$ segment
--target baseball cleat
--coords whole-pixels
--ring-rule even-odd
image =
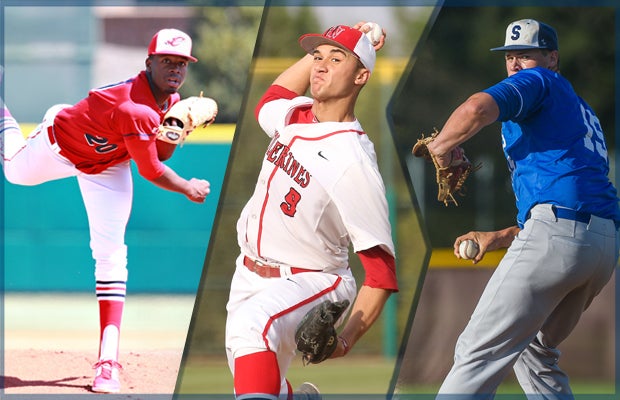
[[[321,400],[322,397],[316,385],[309,382],[303,382],[294,392],[292,397],[296,400]]]
[[[114,360],[100,360],[92,367],[97,370],[91,390],[94,392],[103,393],[118,393],[120,389],[119,370],[123,368],[119,363]]]

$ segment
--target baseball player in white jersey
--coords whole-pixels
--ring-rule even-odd
[[[374,67],[376,52],[384,45],[385,34],[374,47],[361,30],[363,23],[351,27],[342,25],[330,28],[323,34],[303,35],[298,42],[308,54],[281,74],[263,96],[255,110],[258,122],[271,141],[266,151],[254,193],[244,208],[237,223],[239,255],[227,305],[226,346],[229,365],[234,377],[234,391],[238,399],[269,399],[286,398],[294,392],[285,374],[296,353],[295,328],[308,310],[324,300],[338,301],[349,300],[352,304],[351,317],[340,332],[338,347],[331,357],[344,356],[376,320],[391,293],[397,290],[394,251],[383,182],[378,169],[374,148],[353,112],[358,94],[368,80]],[[366,273],[366,278],[356,298],[357,286],[348,262],[348,250],[350,243],[359,256]],[[312,98],[303,96],[309,86]]]

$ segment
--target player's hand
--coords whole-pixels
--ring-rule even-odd
[[[491,251],[493,249],[494,239],[494,232],[486,232],[472,231],[456,238],[453,246],[454,253],[457,258],[461,258],[459,251],[459,247],[460,243],[466,240],[472,240],[477,243],[479,248],[478,253],[472,260],[474,264],[475,264],[481,261],[487,251]]]
[[[192,178],[189,180],[190,188],[189,192],[185,194],[190,200],[199,203],[203,203],[210,192],[210,183],[202,179]]]
[[[375,45],[374,46],[375,51],[378,51],[384,46],[386,38],[386,32],[384,28],[381,29],[383,34],[380,39],[379,43]],[[369,21],[361,21],[352,26],[353,30],[354,29],[360,30],[365,23]]]
[[[470,239],[476,242],[479,248],[478,254],[472,260],[474,264],[475,264],[482,260],[483,256],[487,252],[509,247],[520,230],[517,226],[513,226],[497,231],[486,232],[476,231],[471,231],[456,238],[453,247],[454,253],[457,258],[461,258],[459,252],[459,246],[462,241]]]

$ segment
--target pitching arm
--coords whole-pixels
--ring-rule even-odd
[[[187,180],[179,176],[177,173],[167,166],[165,166],[165,172],[160,176],[156,178],[148,179],[154,184],[164,189],[183,194],[191,201],[199,203],[203,203],[210,192],[210,185],[208,181],[200,179],[194,178]]]
[[[312,67],[314,55],[307,54],[291,66],[284,71],[274,80],[273,84],[281,86],[300,95],[305,94],[309,87],[310,83],[310,72]]]
[[[479,252],[473,260],[474,265],[475,264],[482,260],[486,252],[493,251],[502,248],[508,248],[520,231],[519,226],[512,226],[501,230],[489,232],[471,231],[456,238],[453,246],[455,256],[460,259],[459,250],[459,246],[462,241],[469,239],[475,241],[479,247]]]

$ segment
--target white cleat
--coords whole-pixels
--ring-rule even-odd
[[[317,386],[309,382],[303,382],[293,393],[293,400],[322,400],[322,397]]]

